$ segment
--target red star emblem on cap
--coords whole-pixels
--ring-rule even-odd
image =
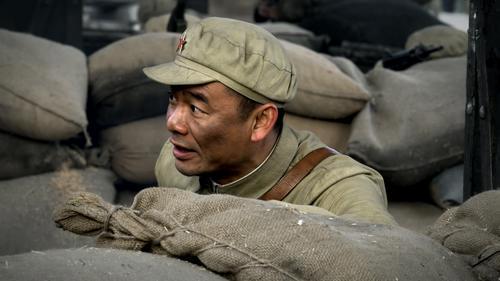
[[[187,41],[186,40],[186,33],[183,33],[179,39],[178,44],[176,50],[176,51],[179,55],[182,51]]]

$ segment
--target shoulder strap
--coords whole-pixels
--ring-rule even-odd
[[[277,184],[259,198],[259,199],[264,200],[281,200],[289,194],[298,183],[306,176],[310,173],[312,169],[316,166],[322,161],[332,155],[338,154],[338,152],[328,147],[323,147],[312,151],[308,154],[302,159],[290,170],[279,180]]]

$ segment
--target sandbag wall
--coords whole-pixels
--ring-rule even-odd
[[[109,45],[86,58],[79,50],[29,35],[0,30],[1,67],[0,84],[1,99],[0,126],[1,157],[5,164],[0,173],[0,181],[74,167],[88,169],[88,147],[82,146],[76,149],[67,145],[74,138],[83,138],[87,144],[101,150],[103,155],[109,155],[109,165],[103,162],[103,167],[110,167],[120,178],[137,185],[155,185],[154,168],[157,156],[169,136],[165,123],[169,88],[148,79],[141,70],[145,67],[174,60],[179,33],[153,32],[129,37]],[[287,34],[288,25],[267,23],[266,29],[285,39],[281,42],[297,69],[298,94],[286,107],[285,122],[296,129],[305,129],[314,132],[328,145],[342,152],[346,152],[380,171],[389,185],[403,188],[429,178],[440,171],[461,161],[463,150],[460,134],[464,132],[461,113],[465,88],[464,76],[465,62],[463,58],[435,60],[417,65],[407,71],[397,72],[379,67],[365,75],[350,60],[322,55],[311,50],[312,34],[294,28]],[[105,179],[106,190],[114,192],[114,175]],[[94,133],[91,140],[86,132],[88,122]],[[426,137],[420,141],[411,132]],[[398,99],[398,107],[391,103]],[[437,119],[440,127],[434,128]]]
[[[89,56],[89,105],[91,113],[91,121],[95,125],[97,133],[96,137],[99,147],[109,155],[111,167],[119,177],[131,183],[143,185],[154,185],[156,181],[154,174],[156,159],[164,143],[170,135],[166,129],[165,118],[168,102],[169,87],[153,81],[146,77],[142,71],[144,67],[173,61],[178,40],[180,34],[162,32],[143,34],[129,37],[113,43]]]
[[[88,76],[86,56],[78,49],[27,34],[0,29],[0,157],[2,164],[0,171],[0,236],[3,240],[0,244],[0,255],[14,254],[36,250],[94,245],[92,239],[75,236],[56,228],[52,221],[53,207],[75,192],[87,190],[99,194],[111,200],[115,198],[114,174],[108,170],[89,167],[83,149],[92,143],[86,131],[88,123],[86,112]]]
[[[86,165],[84,156],[76,150],[62,144],[62,142],[80,135],[85,135],[88,121],[85,110],[87,98],[87,68],[85,55],[77,49],[31,35],[0,29],[0,157],[4,166],[0,170],[0,180],[41,173],[55,170],[63,164],[80,168]],[[88,137],[84,142],[89,142]]]

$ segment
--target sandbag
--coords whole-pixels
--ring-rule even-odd
[[[318,37],[314,35],[311,31],[304,29],[294,24],[289,23],[285,22],[266,22],[257,24],[257,25],[266,30],[272,34],[279,39],[294,43],[315,51],[320,51],[325,43],[325,37]]]
[[[463,183],[464,179],[464,165],[460,164],[446,169],[433,178],[430,183],[430,193],[431,197],[435,204],[444,209],[447,209],[451,207],[457,206],[463,203],[463,191],[464,187]]]
[[[155,281],[159,280],[166,281],[190,281],[195,280],[218,281],[227,280],[201,267],[178,259],[141,252],[94,248],[81,248],[79,249],[66,249],[39,251],[9,256],[1,256],[2,265],[0,269],[0,275],[3,281],[37,281],[42,280],[61,281],[74,280],[97,281]]]
[[[151,80],[142,72],[142,68],[168,62],[173,61],[180,34],[164,32],[160,33],[149,33],[129,37],[113,43],[89,56],[89,65],[90,89],[89,103],[93,112],[93,120],[98,127],[106,128],[133,121],[164,114],[167,108],[169,87]]]
[[[40,140],[54,141],[68,139],[84,131],[87,125],[87,120],[85,109],[87,98],[87,68],[85,55],[78,49],[27,34],[0,29],[0,97],[0,109],[0,129],[18,135]]]
[[[344,57],[332,56],[325,54],[321,54],[325,57],[339,68],[339,70],[357,83],[361,87],[368,92],[367,85],[367,81],[365,75],[356,64],[352,61]]]
[[[131,208],[116,208],[92,193],[81,193],[70,199],[56,211],[54,218],[58,225],[77,234],[88,235],[105,232],[97,238],[99,246],[123,249],[145,250],[159,254],[189,257],[195,256],[205,266],[212,271],[223,274],[232,280],[433,280],[474,280],[473,275],[462,260],[429,238],[396,226],[367,224],[328,216],[308,214],[286,206],[258,200],[224,195],[201,195],[173,188],[152,188],[143,190],[137,195]]]
[[[330,147],[340,152],[345,152],[347,148],[347,141],[349,137],[350,133],[350,124],[332,121],[328,121],[317,119],[309,118],[291,114],[286,112],[284,122],[292,128],[299,130],[305,130],[310,131],[317,135],[321,140],[324,143]]]
[[[165,116],[159,116],[153,118],[145,119],[125,124],[107,129],[101,132],[101,146],[110,152],[111,162],[111,166],[118,176],[131,182],[141,184],[156,184],[156,179],[154,170],[157,159],[163,145],[171,135],[166,129],[166,123]]]
[[[0,180],[15,178],[30,175],[38,174],[56,170],[63,167],[84,168],[86,165],[86,160],[82,152],[65,145],[62,145],[57,142],[43,142],[25,138],[0,131],[0,160],[2,164],[0,171]]]
[[[0,181],[0,230],[1,241],[0,246],[0,255],[16,254],[33,250],[43,250],[57,248],[78,247],[95,244],[93,240],[85,237],[78,237],[69,233],[56,228],[52,220],[53,208],[72,194],[79,191],[88,191],[97,193],[107,200],[113,200],[115,195],[113,183],[115,176],[108,170],[93,168],[88,168],[84,170],[63,169],[57,172],[49,173],[10,180]]]
[[[394,71],[378,66],[366,75],[369,89],[374,99],[353,119],[351,135],[348,142],[348,154],[379,171],[384,177],[387,184],[394,187],[404,187],[413,185],[434,175],[439,172],[460,162],[463,157],[465,119],[464,114],[466,91],[466,57],[459,57],[434,60],[418,64],[404,71]]]
[[[170,19],[170,13],[150,18],[145,24],[143,28],[144,32],[166,32],[167,30],[167,25]],[[201,20],[200,18],[195,15],[187,14],[185,14],[185,19],[188,27],[194,23],[195,23]]]
[[[177,0],[138,0],[139,7],[138,12],[138,17],[141,23],[147,22],[150,18],[162,15],[171,12],[174,8],[176,4]]]
[[[286,41],[280,40],[287,54],[297,70],[297,85],[298,87],[296,96],[284,106],[286,111],[299,115],[321,119],[340,119],[351,115],[361,110],[370,97],[369,93],[354,81],[340,71],[337,66],[320,54],[301,46]]]
[[[285,4],[290,3],[288,11],[294,12],[293,6],[294,2],[303,5],[303,3],[311,3],[305,7],[306,12],[302,18],[297,19],[297,24],[302,27],[312,31],[316,34],[324,34],[329,36],[331,44],[338,46],[344,41],[367,43],[368,44],[391,46],[399,48],[404,48],[406,40],[411,33],[417,30],[430,26],[442,24],[442,22],[423,8],[411,1],[389,0],[338,0],[334,1],[326,0],[305,1],[287,0],[280,0]],[[287,18],[286,9],[281,9],[284,13],[282,17]]]
[[[427,234],[455,253],[465,256],[479,280],[500,280],[500,190],[494,190],[483,192],[470,198],[460,206],[449,209],[436,221]]]
[[[468,37],[466,32],[446,25],[437,25],[424,28],[413,32],[408,38],[405,45],[405,49],[411,49],[421,44],[425,46],[443,46],[442,50],[435,52],[430,55],[431,58],[442,58],[447,57],[462,56],[467,54],[468,42]]]

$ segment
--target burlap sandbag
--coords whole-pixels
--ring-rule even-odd
[[[137,195],[131,208],[115,208],[94,194],[82,193],[67,201],[54,215],[56,223],[64,229],[83,235],[93,235],[103,232],[98,239],[98,244],[105,247],[151,251],[158,254],[188,257],[196,256],[203,265],[215,272],[225,274],[232,280],[430,280],[474,280],[473,275],[462,260],[429,238],[399,227],[367,224],[327,216],[307,214],[285,206],[257,200],[224,195],[201,195],[173,188],[153,188],[143,190]]]
[[[42,280],[59,281],[77,280],[96,281],[186,281],[204,280],[209,281],[220,281],[227,280],[199,266],[177,259],[140,252],[97,248],[80,248],[78,249],[67,249],[51,250],[40,252],[33,252],[9,256],[1,256],[0,276],[2,281],[38,281]]]
[[[438,242],[457,254],[464,255],[473,269],[479,280],[500,280],[500,190],[494,190],[481,193],[469,199],[460,206],[449,209],[438,219],[430,229],[428,235],[438,241]]]
[[[347,148],[347,141],[349,137],[350,133],[350,123],[345,123],[309,118],[296,115],[288,113],[286,112],[284,122],[294,129],[301,130],[305,130],[310,131],[316,134],[325,144],[334,149],[340,152],[345,152]]]
[[[150,18],[162,15],[171,12],[174,8],[176,4],[177,0],[139,0],[138,3],[139,4],[138,15],[140,22],[143,23],[147,22]]]
[[[64,166],[68,167],[81,168],[86,167],[86,160],[82,152],[60,144],[56,142],[43,142],[25,138],[0,131],[0,159],[2,163],[2,167],[0,170],[0,180],[15,178],[30,175],[38,174],[55,170]]]
[[[78,49],[27,34],[0,29],[0,129],[19,135],[35,139],[53,141],[71,138],[86,129],[87,123],[85,109],[87,97],[87,68],[85,55]]]
[[[443,46],[442,50],[435,52],[430,55],[433,58],[441,58],[467,55],[468,37],[466,32],[446,25],[435,25],[418,30],[412,33],[408,38],[405,45],[405,49],[411,49],[421,44],[427,46]]]
[[[296,68],[297,72],[298,89],[295,98],[285,105],[285,110],[298,115],[322,119],[340,119],[351,115],[361,110],[370,96],[368,92],[361,86],[346,75],[333,63],[320,54],[301,46],[282,40],[281,41],[283,46],[290,59]]]
[[[89,72],[91,89],[89,98],[94,117],[94,121],[101,129],[133,121],[164,114],[168,103],[168,87],[162,84],[153,81],[146,77],[142,71],[143,67],[150,66],[173,61],[177,44],[180,34],[164,32],[160,33],[148,33],[129,37],[113,43],[89,56]]]
[[[352,125],[352,130],[348,145],[348,154],[381,172],[389,186],[402,187],[413,185],[459,162],[463,157],[463,148],[465,119],[464,114],[466,90],[466,61],[465,57],[434,60],[418,64],[404,71],[394,71],[378,66],[366,75],[368,86],[373,96],[373,100],[354,118]]]
[[[318,37],[314,35],[311,31],[304,29],[294,24],[285,22],[265,22],[265,23],[256,24],[269,32],[279,39],[280,39],[300,45],[312,50],[319,51],[323,47],[324,41],[324,37]]]
[[[325,57],[330,61],[334,63],[339,69],[343,73],[353,80],[361,87],[366,91],[369,91],[367,87],[367,81],[365,75],[359,68],[359,67],[350,60],[344,57],[331,56],[326,54],[321,54]]]
[[[165,116],[160,116],[152,118],[145,119],[125,124],[107,129],[101,132],[101,144],[102,148],[109,151],[111,158],[111,166],[115,173],[122,178],[134,183],[156,185],[156,180],[154,170],[157,159],[163,145],[171,135],[166,129],[166,123]]]
[[[16,254],[33,250],[43,250],[57,248],[78,247],[95,244],[93,240],[83,237],[78,237],[69,233],[61,231],[54,227],[52,220],[52,214],[55,206],[76,192],[84,191],[95,192],[110,201],[114,200],[115,192],[113,184],[115,177],[109,170],[89,168],[82,170],[64,169],[56,172],[20,178],[12,180],[0,181],[0,235],[1,239],[0,248],[0,255]]]
[[[167,25],[170,19],[170,13],[164,15],[153,17],[148,20],[147,21],[143,27],[144,32],[166,32],[167,30]],[[184,16],[188,27],[194,23],[198,22],[201,20],[198,16],[186,13]]]
[[[463,203],[464,177],[464,164],[460,164],[446,169],[433,178],[430,183],[429,188],[431,197],[434,203],[443,209],[447,209],[452,207],[457,206]]]

